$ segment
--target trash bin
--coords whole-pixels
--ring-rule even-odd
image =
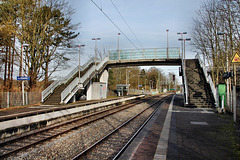
[[[226,106],[226,85],[224,84],[219,84],[217,88],[218,97],[219,103],[219,107],[223,108],[222,107],[222,101],[224,98],[224,106]]]

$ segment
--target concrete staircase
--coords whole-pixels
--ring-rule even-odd
[[[60,103],[61,101],[61,92],[68,86],[65,84],[63,84],[59,86],[55,89],[53,94],[49,96],[45,102],[42,104],[47,105],[56,105]]]
[[[189,96],[189,104],[191,107],[206,108],[212,108],[214,105],[213,97],[211,92],[209,84],[207,83],[203,73],[202,69],[199,64],[199,61],[196,59],[189,59],[187,60],[186,61],[186,73],[188,86]]]
[[[62,84],[56,88],[52,94],[48,96],[46,100],[42,103],[45,105],[55,105],[60,104],[61,100],[61,94],[62,92],[74,79],[75,78],[79,76],[79,75],[78,71],[67,83],[63,84]],[[91,63],[85,70],[81,71],[81,75],[84,75],[90,67],[91,68],[94,64],[95,63]]]

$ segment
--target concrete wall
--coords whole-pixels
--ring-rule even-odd
[[[108,79],[109,75],[108,70],[105,69],[100,76],[100,82],[106,82],[104,83],[108,84]]]
[[[92,93],[92,99],[102,99],[107,98],[107,84],[104,82],[93,82]]]
[[[98,99],[108,98],[107,97],[108,80],[109,75],[108,70],[105,69],[100,76],[99,81],[101,82],[92,82],[92,79],[89,83],[86,88],[87,95],[85,96],[87,96],[87,100]]]
[[[92,81],[92,79],[87,86],[86,90],[88,91],[86,91],[87,95],[86,94],[87,98],[85,99],[90,100],[92,99],[92,83],[93,85]]]

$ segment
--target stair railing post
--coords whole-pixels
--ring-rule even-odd
[[[185,93],[186,99],[185,104],[188,105],[188,89],[187,85],[186,70],[186,66],[185,51],[185,43],[186,39],[184,39],[184,54],[183,58],[184,56],[183,61],[183,69],[184,79]]]

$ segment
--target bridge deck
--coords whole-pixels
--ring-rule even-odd
[[[162,65],[167,65],[176,66],[181,65],[182,62],[181,59],[140,59],[136,60],[114,60],[108,61],[108,63],[107,67],[118,67],[135,66],[145,66]]]

